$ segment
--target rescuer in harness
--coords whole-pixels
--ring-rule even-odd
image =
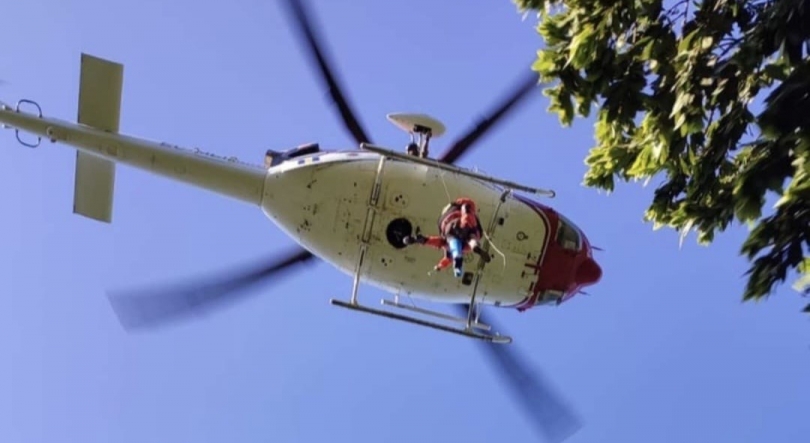
[[[416,243],[430,246],[444,250],[444,256],[434,268],[435,271],[440,271],[452,263],[454,268],[454,275],[459,278],[463,272],[462,266],[463,254],[473,252],[481,256],[486,263],[492,259],[487,252],[480,248],[479,243],[483,233],[477,214],[475,202],[468,198],[461,197],[445,207],[438,221],[439,235],[425,237],[420,234],[404,238],[405,245]]]

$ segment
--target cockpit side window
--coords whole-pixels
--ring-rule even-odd
[[[582,238],[578,228],[569,220],[558,213],[559,223],[556,237],[556,241],[563,249],[571,251],[579,251],[582,247]]]

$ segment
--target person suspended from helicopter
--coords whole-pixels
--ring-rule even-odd
[[[462,267],[464,254],[471,252],[478,254],[486,263],[492,259],[487,252],[480,248],[480,240],[483,235],[483,231],[477,215],[477,209],[474,201],[465,197],[460,197],[446,206],[443,210],[438,221],[439,235],[431,236],[424,236],[419,233],[415,236],[405,237],[404,244],[421,244],[444,250],[444,254],[433,271],[440,271],[453,263],[455,277],[460,277],[463,273]]]

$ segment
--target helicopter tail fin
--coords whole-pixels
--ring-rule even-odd
[[[11,109],[12,107],[7,103],[1,100],[0,101],[0,109],[4,108]],[[0,87],[4,86],[7,82],[1,79],[0,80]],[[0,129],[7,128],[8,126],[0,123]]]
[[[117,133],[119,129],[120,111],[123,77],[123,65],[82,53],[78,110],[78,123],[111,133]],[[106,223],[111,223],[112,215],[115,174],[115,163],[107,159],[85,152],[77,151],[75,175],[73,213]]]

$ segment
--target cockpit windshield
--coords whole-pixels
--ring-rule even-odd
[[[562,215],[558,213],[559,221],[559,226],[557,232],[556,241],[558,245],[569,251],[579,251],[582,247],[582,239],[579,228],[571,221]]]

